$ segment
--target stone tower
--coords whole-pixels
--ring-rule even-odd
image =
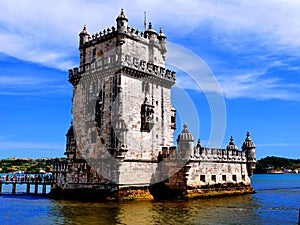
[[[208,191],[214,195],[229,193],[252,193],[251,178],[255,164],[255,144],[251,141],[249,132],[240,152],[234,143],[232,137],[226,149],[207,148],[202,146],[199,139],[198,144],[194,147],[194,138],[185,124],[177,140],[177,148],[174,144],[174,132],[176,128],[176,111],[171,104],[171,88],[175,83],[175,72],[165,68],[166,52],[166,37],[162,30],[156,32],[150,22],[147,30],[141,31],[128,27],[128,19],[122,9],[120,14],[116,19],[116,27],[112,27],[91,35],[85,25],[79,36],[79,44],[80,60],[79,67],[69,70],[69,81],[73,86],[72,111],[72,123],[67,133],[66,155],[68,160],[61,162],[56,162],[53,166],[53,176],[54,182],[51,192],[52,197],[73,198],[114,199],[193,198],[207,196]]]
[[[171,105],[170,88],[175,82],[175,72],[165,69],[166,37],[160,28],[159,34],[155,31],[150,22],[148,29],[142,32],[128,26],[128,20],[122,9],[120,14],[116,19],[117,28],[113,27],[104,30],[91,36],[85,26],[79,35],[80,67],[69,71],[69,80],[73,85],[73,124],[79,151],[86,152],[92,150],[96,153],[98,147],[102,145],[113,154],[118,154],[122,148],[128,150],[125,157],[133,159],[140,158],[151,160],[157,156],[162,147],[169,147],[174,145],[173,138],[173,132],[176,127],[175,110]]]

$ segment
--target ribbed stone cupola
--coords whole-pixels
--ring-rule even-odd
[[[233,141],[234,140],[232,136],[231,135],[230,141],[226,148],[228,150],[238,150],[238,148]]]
[[[194,139],[191,133],[188,131],[187,126],[185,123],[183,126],[183,130],[181,132],[178,136],[177,142],[183,141],[194,142]]]
[[[244,142],[242,146],[242,150],[244,150],[246,148],[255,148],[255,145],[252,141],[250,137],[250,133],[248,132],[247,132],[245,141]]]

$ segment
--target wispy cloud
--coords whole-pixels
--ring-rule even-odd
[[[266,75],[265,71],[233,71],[230,73],[224,74],[216,76],[221,89],[224,96],[229,99],[242,98],[261,100],[278,99],[283,100],[300,101],[300,84],[291,83],[283,78],[271,77]],[[213,91],[210,84],[207,80],[200,80],[201,87],[187,74],[179,72],[177,75],[177,84],[180,88],[202,92],[204,93],[208,92]]]
[[[0,6],[2,10],[0,17],[0,44],[0,51],[17,58],[64,70],[77,65],[74,57],[79,53],[75,50],[78,43],[78,33],[83,24],[87,24],[91,32],[98,32],[100,28],[105,28],[114,25],[114,18],[119,14],[120,8],[124,7],[126,14],[130,20],[130,25],[137,26],[141,29],[143,25],[143,12],[147,10],[148,20],[153,20],[155,26],[162,25],[167,27],[174,36],[186,37],[200,27],[209,25],[215,43],[219,43],[219,47],[238,55],[250,51],[252,55],[246,60],[258,59],[265,56],[261,51],[278,52],[299,56],[300,40],[300,2],[294,1],[239,1],[235,0],[222,2],[204,0],[200,1],[190,0],[188,4],[184,1],[179,0],[163,2],[157,0],[149,1],[131,1],[129,6],[129,1],[100,1],[80,0],[75,2],[70,0],[60,1],[56,0],[48,1],[1,1]],[[235,98],[244,97],[258,99],[299,99],[299,92],[297,87],[289,88],[293,85],[277,77],[268,77],[263,75],[268,68],[260,68],[258,60],[251,71],[245,69],[237,73],[232,66],[233,72],[228,71],[231,75],[225,74],[213,69],[224,93],[227,98]],[[179,76],[178,79],[182,86],[193,89],[192,82]],[[205,91],[212,91],[213,87],[209,81],[202,80],[207,83],[201,88]],[[273,58],[273,66],[283,66],[282,61]],[[19,78],[16,82],[28,86],[27,81]],[[289,69],[299,70],[300,65],[292,64]]]
[[[66,146],[55,143],[49,143],[27,142],[0,142],[0,158],[9,158],[13,157],[22,158],[26,158],[30,157],[31,158],[50,157],[54,157],[63,156],[63,154],[65,147]]]
[[[0,75],[0,95],[13,96],[34,96],[38,97],[45,96],[55,96],[59,94],[70,95],[70,86],[53,79],[46,78],[34,76],[12,76]]]
[[[274,77],[267,77],[264,71],[260,72],[254,72],[246,74],[243,74],[243,72],[239,75],[229,76],[231,75],[224,75],[219,77],[219,80],[224,93],[227,98],[245,98],[262,100],[267,99],[295,100],[299,101],[300,94],[300,90],[299,85],[289,84],[283,79],[278,78]],[[291,88],[292,85],[295,88]]]
[[[51,80],[45,78],[37,77],[32,77],[26,76],[28,77],[21,76],[23,77],[18,76],[12,77],[13,76],[2,75],[4,76],[0,76],[0,85],[5,86],[32,86],[36,87],[36,85],[39,85],[47,83],[51,81]]]
[[[261,144],[257,143],[256,146],[259,147],[298,147],[296,146],[300,147],[300,143],[265,143]]]
[[[74,54],[73,50],[78,41],[78,31],[85,23],[93,32],[97,32],[99,28],[108,27],[115,25],[110,22],[116,17],[121,7],[124,7],[128,16],[134,25],[142,27],[143,21],[143,12],[147,11],[150,19],[158,23],[162,23],[170,27],[170,30],[176,30],[179,35],[185,35],[200,26],[207,23],[220,34],[219,38],[230,36],[235,42],[235,36],[242,33],[244,37],[253,38],[254,35],[266,44],[274,47],[283,45],[285,49],[292,50],[300,45],[300,17],[299,13],[300,7],[300,2],[294,1],[228,1],[224,2],[216,1],[198,1],[190,0],[188,4],[184,1],[179,0],[163,2],[157,0],[149,1],[131,1],[130,7],[126,7],[130,2],[124,1],[98,1],[80,0],[75,2],[70,0],[63,1],[49,1],[27,0],[23,1],[2,1],[0,5],[2,12],[0,16],[0,25],[1,33],[0,38],[1,44],[0,51],[22,59],[36,62],[61,69],[65,69],[75,64],[68,54]]]
[[[43,143],[25,142],[5,142],[1,141],[0,144],[0,149],[4,150],[15,149],[30,149],[34,150],[39,149],[47,149],[60,150],[64,150],[65,146],[60,144],[52,143]]]

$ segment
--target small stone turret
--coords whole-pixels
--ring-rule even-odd
[[[145,37],[147,37],[151,40],[153,40],[153,41],[157,39],[158,35],[156,31],[154,30],[151,22],[149,22],[149,26],[148,28],[144,33]]]
[[[66,141],[66,152],[63,154],[67,155],[67,158],[71,160],[76,159],[76,141],[74,133],[73,125],[71,125],[66,135],[67,140]]]
[[[244,142],[242,146],[242,151],[246,153],[245,154],[247,158],[247,168],[249,176],[252,176],[255,168],[256,160],[256,147],[254,143],[252,141],[250,137],[250,133],[248,132],[247,132],[245,141]]]
[[[117,31],[120,33],[125,33],[127,32],[128,22],[128,18],[126,17],[123,9],[121,9],[121,11],[120,15],[116,18],[117,26]]]
[[[166,43],[166,36],[163,32],[161,27],[158,35],[158,39],[161,47],[161,52],[163,56],[164,60],[165,60],[167,50]]]
[[[84,44],[84,43],[89,41],[90,35],[88,31],[87,30],[86,26],[85,24],[83,29],[79,34],[79,48],[81,48]]]
[[[89,40],[91,38],[89,32],[88,33],[87,29],[85,24],[83,29],[79,34],[79,43],[80,59],[80,68],[79,72],[81,73],[84,72],[84,67],[86,63],[86,50],[85,45]],[[71,83],[73,83],[72,81]]]
[[[188,157],[193,154],[194,146],[194,139],[191,133],[188,131],[187,126],[186,124],[183,125],[183,129],[181,132],[178,136],[177,142],[178,150],[179,153],[183,158]]]

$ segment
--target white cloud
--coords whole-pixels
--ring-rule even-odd
[[[45,1],[33,0],[25,1],[1,1],[0,28],[0,51],[20,59],[34,62],[64,70],[76,66],[73,56],[77,56],[78,34],[84,23],[92,34],[102,29],[115,25],[115,18],[120,13],[120,8],[124,8],[130,24],[140,29],[143,27],[143,12],[147,11],[148,20],[153,22],[155,30],[161,25],[169,27],[173,35],[184,37],[195,29],[208,24],[220,45],[237,54],[248,51],[254,54],[256,53],[244,44],[255,41],[258,45],[257,52],[261,46],[272,51],[299,55],[300,41],[300,2],[291,0],[255,1],[246,0],[242,1],[235,0],[225,1],[189,0],[188,2],[179,0],[161,2],[157,0],[145,1],[101,1],[83,0],[75,1],[67,0],[63,1],[57,0]],[[296,91],[281,87],[281,80],[274,78],[267,78],[263,76],[263,71],[255,72],[241,71],[233,76],[217,76],[226,97],[230,98],[247,97],[266,99],[274,98],[287,99],[299,97]],[[192,87],[191,81],[179,78],[181,86]],[[207,80],[204,90],[214,89]],[[265,56],[260,52],[253,56],[258,58]],[[281,63],[275,60],[273,65]],[[294,65],[295,69],[300,68]]]
[[[189,0],[188,2],[180,0],[163,2],[155,0],[147,1],[90,1],[86,0],[72,1],[68,0],[62,1],[55,0],[47,1],[32,0],[28,1],[2,1],[0,5],[2,12],[0,16],[1,24],[5,28],[1,43],[6,43],[10,46],[14,45],[21,50],[34,50],[36,46],[41,47],[41,50],[37,53],[33,53],[33,59],[39,59],[35,54],[42,56],[40,62],[44,63],[50,56],[50,60],[59,56],[63,51],[59,53],[52,52],[51,54],[42,51],[48,49],[48,45],[56,47],[63,47],[62,50],[77,44],[77,35],[84,23],[87,24],[92,32],[96,32],[100,29],[115,25],[114,19],[119,13],[121,7],[125,8],[125,11],[130,20],[131,24],[142,28],[143,20],[143,12],[147,10],[149,19],[165,24],[174,28],[179,33],[187,33],[196,27],[208,22],[222,33],[232,33],[232,37],[236,33],[252,33],[261,35],[269,41],[272,40],[278,44],[283,44],[292,47],[300,47],[300,16],[299,12],[300,8],[300,2],[296,1],[230,1],[223,2],[217,1],[201,1]],[[9,50],[1,45],[4,52]],[[158,29],[159,24],[154,24]],[[16,50],[10,54],[16,54]]]

